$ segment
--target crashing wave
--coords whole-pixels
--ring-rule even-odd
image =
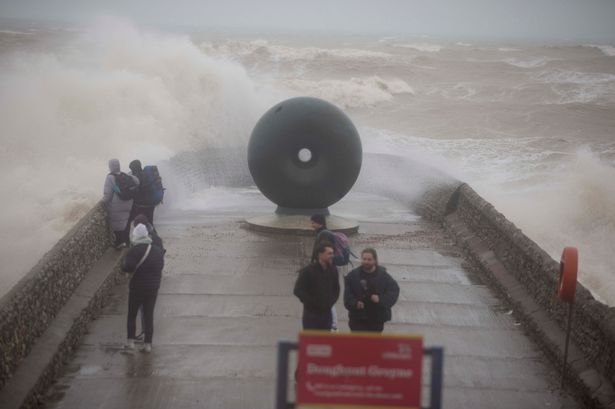
[[[438,52],[442,50],[443,46],[435,44],[425,43],[402,43],[398,44],[394,44],[394,47],[401,48],[407,48],[412,49],[423,52],[430,52],[428,53]]]
[[[287,80],[283,82],[287,87],[302,94],[314,96],[328,100],[347,108],[369,107],[379,103],[389,101],[393,99],[395,95],[404,94],[414,95],[414,91],[411,86],[401,79],[384,79],[377,76],[363,78],[351,78],[348,80],[338,80],[330,79],[318,81],[299,79],[291,80]]]
[[[603,73],[579,72],[559,69],[539,72],[535,77],[543,83],[550,84],[551,88],[559,97],[558,104],[571,104],[576,103],[585,104],[589,103],[607,105],[612,105],[615,100],[615,74]]]
[[[598,45],[586,44],[585,47],[597,48],[598,49],[606,56],[615,56],[615,46],[607,45]]]
[[[551,59],[544,57],[533,58],[535,59],[524,60],[514,59],[512,58],[504,60],[507,64],[517,67],[522,68],[535,68],[545,66]]]
[[[322,58],[353,59],[386,59],[391,57],[391,54],[379,51],[351,48],[333,48],[307,47],[293,47],[276,44],[271,44],[266,40],[255,40],[251,41],[228,41],[221,43],[203,42],[200,47],[206,52],[217,55],[230,56],[249,56],[255,54],[268,56],[270,60],[279,61],[287,61],[314,60]]]
[[[100,198],[108,159],[118,157],[124,170],[130,160],[138,158],[149,164],[154,164],[184,150],[198,149],[203,146],[245,143],[254,122],[263,111],[274,103],[269,96],[260,93],[243,67],[231,62],[212,59],[196,47],[187,37],[148,33],[122,21],[104,20],[60,51],[22,52],[4,56],[3,69],[0,75],[0,121],[4,127],[0,139],[0,180],[3,191],[12,193],[4,198],[0,221],[0,238],[4,244],[0,250],[2,262],[0,294],[11,285]]]

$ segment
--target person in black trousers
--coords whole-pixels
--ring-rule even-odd
[[[365,248],[361,254],[361,266],[353,270],[345,277],[344,304],[349,312],[349,326],[352,331],[383,332],[384,323],[391,320],[391,309],[398,299],[399,293],[399,287],[396,281],[387,273],[386,269],[378,264],[378,257],[376,251],[372,248]]]
[[[129,292],[127,322],[127,336],[128,340],[126,345],[127,349],[134,349],[134,345],[136,329],[136,319],[140,306],[143,310],[144,335],[144,352],[151,352],[151,347],[153,335],[153,321],[154,309],[164,264],[164,252],[160,247],[153,245],[146,226],[139,223],[134,229],[131,237],[133,245],[128,251],[122,262],[122,271],[133,273],[129,285]]]
[[[321,243],[317,249],[317,260],[311,263],[300,271],[294,289],[294,295],[297,296],[303,305],[303,312],[302,319],[303,329],[308,329],[325,330],[330,331],[332,322],[332,317],[331,310],[339,297],[340,291],[339,276],[337,268],[332,262],[333,256],[333,248],[331,243]]]
[[[151,244],[158,247],[162,250],[163,254],[166,254],[166,249],[164,248],[163,241],[157,232],[153,225],[150,224],[146,216],[141,213],[134,218],[133,223],[132,229],[138,225],[143,224],[147,228],[149,236],[151,239]],[[139,309],[141,320],[141,332],[134,338],[137,340],[142,341],[144,337],[145,331],[145,324],[143,310],[142,305]],[[130,244],[135,245],[135,242]]]

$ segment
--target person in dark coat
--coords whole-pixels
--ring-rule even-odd
[[[294,289],[294,295],[297,296],[303,305],[303,312],[302,319],[303,329],[331,330],[332,318],[331,310],[339,297],[340,293],[339,275],[336,266],[332,264],[333,254],[333,246],[329,243],[322,243],[317,250],[317,261],[311,263],[300,271]]]
[[[313,245],[312,256],[312,262],[317,261],[317,250],[322,243],[329,243],[334,244],[335,238],[330,230],[328,230],[326,222],[326,216],[322,214],[315,214],[310,217],[311,225],[316,234],[316,237]],[[338,323],[336,310],[334,305],[331,310],[332,315],[331,332],[338,332]]]
[[[136,329],[136,318],[139,308],[142,307],[145,327],[144,352],[151,352],[151,347],[153,335],[153,317],[155,304],[159,287],[160,287],[162,271],[164,266],[164,254],[161,248],[153,245],[145,225],[139,224],[134,228],[131,238],[133,245],[127,252],[122,262],[122,271],[133,273],[129,285],[129,291],[127,325],[127,335],[128,341],[126,345],[127,349],[134,349],[134,345]]]
[[[152,245],[157,246],[162,249],[164,255],[166,254],[166,250],[164,247],[163,242],[153,225],[150,224],[146,216],[141,213],[134,218],[133,223],[133,228],[140,224],[146,226]],[[139,309],[141,320],[141,331],[136,337],[137,340],[143,340],[145,332],[145,322],[142,305]],[[136,245],[135,242],[131,244]]]
[[[143,177],[142,163],[138,160],[133,160],[129,165],[131,172],[131,174],[139,179],[139,189],[133,203],[130,215],[130,221],[132,222],[137,215],[142,214],[146,216],[150,224],[154,224],[153,220],[155,205],[151,204],[150,191],[151,187],[146,182]]]
[[[349,312],[349,326],[352,331],[382,332],[384,328],[384,323],[391,320],[391,309],[398,299],[399,293],[399,287],[396,281],[387,273],[386,269],[378,264],[378,257],[376,251],[372,248],[365,248],[361,254],[361,266],[353,270],[345,277],[344,304]]]

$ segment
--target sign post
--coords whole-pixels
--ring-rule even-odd
[[[299,334],[299,343],[281,342],[278,349],[278,366],[277,409],[299,407],[303,408],[348,407],[375,408],[421,408],[421,402],[423,355],[431,356],[431,382],[430,408],[441,408],[443,352],[441,348],[423,348],[422,337],[401,335],[386,335],[366,333],[340,334],[317,331],[306,331]],[[288,366],[288,355],[292,349],[298,349],[298,364],[296,374],[296,404],[287,402]]]

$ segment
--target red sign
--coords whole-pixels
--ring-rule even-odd
[[[299,336],[296,404],[301,407],[319,407],[328,405],[379,408],[420,408],[420,402],[423,342],[421,337],[413,336],[370,334],[340,334],[312,331],[303,331]]]

